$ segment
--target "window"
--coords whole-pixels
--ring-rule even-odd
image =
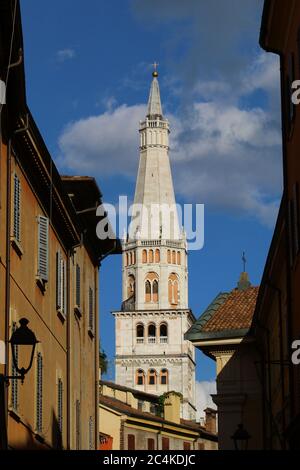
[[[156,326],[154,324],[150,324],[148,327],[148,339],[153,338],[155,339],[156,335]],[[151,340],[150,342],[152,342]]]
[[[135,436],[131,434],[129,434],[127,438],[128,442],[128,450],[135,450]]]
[[[142,252],[142,261],[143,263],[147,263],[147,251],[145,248]]]
[[[36,430],[38,433],[42,433],[43,427],[43,358],[41,353],[38,353],[37,356],[36,382]]]
[[[89,291],[89,330],[92,332],[94,332],[94,292],[92,288],[90,286]]]
[[[75,420],[76,440],[76,450],[80,450],[81,446],[81,411],[80,400],[76,400],[75,407]]]
[[[61,251],[56,252],[56,309],[65,314],[66,314],[67,310],[66,303],[66,261],[63,259]]]
[[[76,307],[80,309],[81,303],[81,270],[79,265],[77,263],[76,266],[76,291],[75,295],[76,299],[75,298]]]
[[[127,267],[129,263],[128,260],[128,253],[126,253],[125,258],[125,266]]]
[[[183,450],[188,451],[191,449],[191,446],[189,442],[184,442],[183,445]]]
[[[168,383],[168,370],[166,369],[162,369],[160,373],[160,384],[163,385],[167,385]]]
[[[171,273],[173,274],[170,274],[168,282],[168,293],[169,303],[172,305],[177,305],[179,301],[179,291],[178,278],[176,274],[175,273]]]
[[[162,437],[162,450],[169,450],[169,438],[165,437]]]
[[[157,249],[155,251],[155,263],[159,263],[160,261],[160,251],[161,250]]]
[[[16,411],[18,411],[18,395],[19,389],[18,385],[19,379],[11,379],[11,404],[12,408]],[[18,366],[18,346],[14,344],[13,349],[14,347],[14,352],[17,364]],[[14,365],[13,360],[11,369],[12,371],[12,376],[18,376],[17,371]],[[17,329],[17,325],[14,321],[12,328],[12,332],[13,332]]]
[[[13,227],[13,235],[15,239],[19,242],[21,241],[21,186],[20,181],[16,173],[14,176],[14,200]]]
[[[142,400],[138,400],[138,409],[139,411],[143,411],[144,409],[144,402]]]
[[[180,265],[181,263],[181,254],[178,250],[177,255],[177,264]]]
[[[39,216],[38,219],[38,277],[41,281],[46,282],[48,281],[48,252],[49,224],[49,219],[43,216]]]
[[[60,441],[62,445],[63,425],[63,383],[61,378],[58,379],[57,388],[57,416],[58,428],[60,436]]]
[[[174,249],[172,252],[172,264],[176,264],[176,253]]]
[[[152,249],[150,250],[149,251],[149,263],[153,263],[154,259],[154,254]]]
[[[151,385],[155,385],[156,383],[156,371],[154,369],[150,369],[148,373],[148,384]]]
[[[129,275],[128,278],[127,290],[127,294],[128,298],[132,297],[134,295],[135,291],[135,277],[133,275]]]
[[[90,416],[89,419],[89,450],[94,450],[94,421],[92,416]]]
[[[136,328],[136,331],[137,343],[143,343],[144,341],[144,328],[143,324],[138,324]]]
[[[158,281],[155,279],[153,282],[153,302],[158,302]]]
[[[147,445],[148,450],[155,450],[155,442],[153,438],[148,438],[148,447]]]
[[[166,323],[162,323],[160,326],[160,335],[161,339],[163,337],[167,337],[168,335],[168,328]]]
[[[198,450],[205,450],[205,448],[204,443],[198,443]]]
[[[136,384],[139,385],[144,385],[145,381],[145,375],[143,370],[139,369],[138,371],[137,369],[136,378]]]
[[[134,264],[133,263],[133,254],[134,253],[130,252],[130,265]]]
[[[151,300],[151,284],[149,280],[146,280],[145,285],[145,302],[150,302]]]
[[[167,263],[171,264],[171,251],[169,250],[167,250]]]

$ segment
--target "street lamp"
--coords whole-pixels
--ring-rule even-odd
[[[247,450],[248,446],[248,442],[251,437],[247,430],[244,428],[243,423],[239,424],[237,429],[231,437],[234,440],[235,450]]]
[[[36,344],[39,342],[36,338],[35,334],[27,326],[29,322],[26,318],[22,318],[19,322],[21,326],[15,330],[12,335],[9,341],[11,345],[12,353],[12,358],[14,367],[16,371],[19,375],[11,377],[6,377],[6,379],[21,379],[23,384],[25,376],[31,368],[33,361]],[[21,357],[29,357],[28,365],[27,363],[26,366],[19,367],[18,360],[16,356],[16,346],[22,348],[23,353],[20,354]],[[31,346],[31,351],[27,349]]]

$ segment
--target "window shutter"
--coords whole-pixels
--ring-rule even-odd
[[[36,431],[41,433],[42,432],[43,422],[43,361],[42,354],[38,352],[37,359],[37,371],[36,394]]]
[[[93,331],[94,327],[94,293],[92,288],[90,286],[89,291],[89,329]]]
[[[61,257],[61,253],[59,250],[56,254],[56,305],[57,309],[62,309],[62,275],[61,264],[62,260]]]
[[[79,309],[80,306],[81,298],[81,286],[80,271],[80,267],[77,263],[76,268],[76,305]]]
[[[94,450],[94,421],[92,416],[90,416],[89,421],[89,450]]]
[[[38,219],[38,276],[44,281],[48,281],[48,248],[49,236],[48,232],[49,228],[49,219],[43,216],[39,216]]]
[[[15,173],[14,178],[14,212],[13,217],[14,215],[13,224],[13,235],[15,239],[19,242],[21,241],[21,229],[20,222],[21,216],[20,218],[21,212],[21,188],[20,181],[17,175]]]
[[[66,292],[66,261],[62,259],[61,262],[61,272],[62,270],[61,277],[62,277],[61,281],[62,299],[62,309],[64,314],[66,315],[67,311],[67,307],[66,303],[67,299]]]
[[[62,438],[63,428],[63,383],[61,378],[58,379],[57,398],[57,418],[59,430],[61,438]]]

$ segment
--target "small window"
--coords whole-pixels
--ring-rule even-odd
[[[170,264],[171,264],[171,251],[169,250],[167,250],[167,263]]]
[[[127,440],[128,438],[128,450],[135,450],[135,436],[131,434],[129,434]]]
[[[80,308],[81,304],[81,270],[79,265],[77,263],[76,268],[76,291],[75,295],[76,299],[75,298],[76,307]]]
[[[172,252],[172,264],[176,264],[176,252],[174,249]]]
[[[142,261],[143,263],[147,263],[147,251],[145,248],[142,252]]]
[[[162,369],[160,375],[160,381],[161,385],[167,385],[168,383],[168,370],[166,369]]]
[[[150,302],[151,300],[151,284],[149,280],[146,280],[145,285],[145,302]]]
[[[144,336],[144,325],[142,324],[138,324],[136,328],[136,334],[137,338],[143,338]]]
[[[129,263],[128,254],[126,251],[125,258],[125,267],[127,267]]]
[[[160,261],[160,251],[161,250],[157,249],[155,251],[155,263],[159,263]]]
[[[191,449],[191,446],[189,442],[185,442],[184,441],[183,450],[188,451]]]
[[[148,450],[155,450],[155,443],[154,439],[150,438],[148,438]]]
[[[162,450],[169,450],[169,438],[165,437],[162,437]]]
[[[21,241],[21,186],[19,178],[16,173],[14,176],[14,206],[13,211],[14,209],[13,218],[13,235],[15,239],[19,242]]]
[[[39,216],[38,219],[38,277],[41,281],[46,282],[48,281],[48,254],[49,232],[49,219],[43,216]]]
[[[151,385],[155,385],[156,383],[156,371],[154,369],[150,369],[148,373],[148,384]]]
[[[168,330],[167,325],[166,323],[162,323],[160,326],[160,337],[167,337],[168,335]]]
[[[153,263],[154,259],[154,254],[152,249],[150,250],[149,251],[149,263]]]
[[[144,385],[145,381],[145,375],[143,370],[139,369],[136,374],[136,384],[139,385]]]
[[[156,337],[156,326],[154,324],[150,324],[148,327],[148,337]]]
[[[179,250],[177,253],[177,264],[180,265],[181,263],[181,254]]]
[[[153,282],[153,302],[158,302],[158,281],[155,279]]]

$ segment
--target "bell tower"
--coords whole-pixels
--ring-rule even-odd
[[[184,334],[194,322],[194,317],[188,306],[188,286],[187,245],[183,228],[179,225],[169,158],[169,121],[163,116],[158,79],[156,63],[150,90],[146,119],[140,122],[140,156],[132,217],[127,237],[123,242],[122,269],[123,299],[121,310],[113,313],[115,317],[116,339],[116,383],[159,395],[172,390],[182,393],[182,418],[195,420],[195,354],[193,345],[184,339]]]

